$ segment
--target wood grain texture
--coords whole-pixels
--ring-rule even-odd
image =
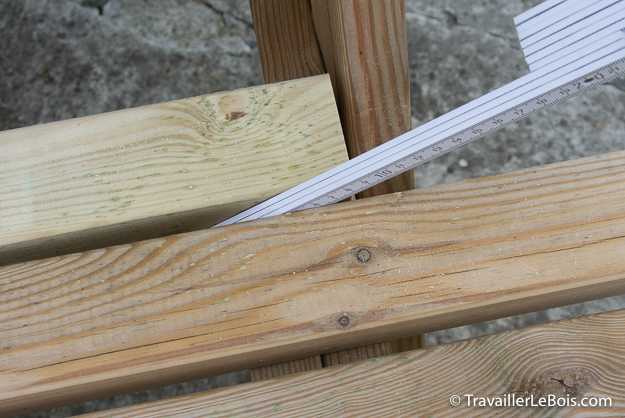
[[[250,3],[254,26],[265,82],[271,83],[324,74],[324,66],[315,32],[309,0],[250,0]]]
[[[322,355],[322,363],[324,367],[328,367],[343,364],[353,363],[382,356],[391,354],[393,353],[392,349],[391,342],[384,342],[358,347]]]
[[[108,417],[113,418],[171,416],[198,417],[202,416],[343,417],[547,417],[625,417],[625,335],[622,331],[625,326],[625,311],[614,311],[555,322],[464,341],[296,375],[264,382],[252,383],[86,415],[85,418]],[[492,401],[534,397],[535,403],[542,397],[570,406],[520,407],[468,407],[465,394],[488,398]],[[583,398],[596,398],[586,402],[597,402],[603,397],[611,398],[611,406],[573,407],[572,399],[581,404]],[[450,405],[451,395],[461,395],[461,405],[455,407]]]
[[[411,129],[407,42],[404,0],[311,0],[314,22],[326,69],[331,76],[349,154],[352,158],[400,135]],[[410,170],[403,174],[360,193],[358,197],[367,197],[414,189],[414,173]]]
[[[625,293],[625,151],[543,167],[351,202],[261,220],[0,268],[0,415],[65,404],[224,373],[288,361],[436,330]],[[358,255],[363,249],[370,253],[365,263]]]
[[[265,380],[288,375],[322,368],[323,366],[321,362],[321,356],[317,355],[306,358],[279,364],[257,368],[250,371],[252,381],[256,381]]]
[[[208,227],[347,160],[347,155],[330,82],[326,75],[311,78],[243,89],[15,130],[0,132],[0,144],[4,151],[0,161],[0,183],[2,187],[0,206],[0,265],[152,238]]]

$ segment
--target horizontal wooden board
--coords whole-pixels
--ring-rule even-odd
[[[111,418],[177,416],[193,417],[216,416],[249,417],[481,417],[487,416],[508,417],[625,417],[625,312],[614,311],[550,323],[469,340],[365,361],[344,366],[337,366],[272,380],[238,385],[232,387],[84,415],[84,418],[106,417]],[[541,397],[547,406],[508,406],[527,402],[539,405]],[[453,406],[450,402],[453,395],[459,396],[460,405]],[[587,398],[584,403],[597,405],[593,407],[581,407],[582,398]],[[502,406],[488,406],[488,400],[495,405],[500,402]],[[467,395],[473,395],[470,408]]]
[[[624,293],[625,282],[625,151],[548,166],[353,202],[234,225],[0,268],[0,414],[15,413],[189,380],[230,371],[254,368],[440,329]]]
[[[0,132],[0,184],[3,188],[0,203],[0,265],[152,238],[209,227],[276,194],[348,160],[330,80],[328,75],[248,88],[20,129]]]

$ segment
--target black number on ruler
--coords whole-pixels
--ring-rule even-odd
[[[374,175],[377,177],[381,177],[382,178],[390,175],[394,173],[393,172],[387,169],[383,170],[382,170]]]
[[[609,70],[609,74],[612,74],[616,72],[620,71],[619,67],[615,66],[614,67],[610,67]]]
[[[482,133],[484,131],[481,129],[476,128],[471,131],[473,134],[478,135]]]
[[[545,105],[549,102],[548,101],[547,99],[539,99],[541,100],[537,100],[536,104],[540,106]]]
[[[402,164],[396,164],[395,167],[399,169],[403,169],[406,167]]]
[[[503,122],[503,119],[494,119],[493,122],[495,125],[499,125],[503,124],[504,120]]]
[[[575,83],[575,87],[576,86],[578,90],[582,88],[583,85],[591,83],[593,81],[597,80],[601,80],[605,78],[603,74],[601,73],[596,73],[593,78],[592,76],[584,80],[582,81],[584,82],[579,82]]]
[[[568,88],[561,88],[559,92],[564,95],[566,95],[570,94],[570,89]]]
[[[416,155],[412,157],[414,158],[413,159],[418,161],[423,160],[423,157],[420,155]]]
[[[432,148],[433,151],[436,152],[441,152],[443,149],[444,148],[439,146],[437,147]]]
[[[458,143],[462,142],[463,139],[458,137],[457,137],[453,139],[452,140],[453,143]]]
[[[523,116],[524,114],[524,110],[521,108],[517,109],[514,109],[514,113],[517,115]]]

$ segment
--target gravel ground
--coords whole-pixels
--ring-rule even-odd
[[[3,0],[0,4],[0,130],[26,126],[253,85],[263,84],[250,10],[246,0]],[[423,123],[527,73],[511,18],[540,2],[533,0],[406,0],[413,126]],[[417,186],[421,187],[625,149],[625,80],[617,80],[482,139],[418,168],[415,172]],[[625,308],[625,297],[617,297],[428,334],[426,343],[433,345],[552,320],[594,312]],[[61,417],[247,381],[248,372],[234,374],[28,415],[32,417]]]

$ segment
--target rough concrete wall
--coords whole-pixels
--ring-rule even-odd
[[[263,83],[262,76],[247,0],[0,0],[0,130],[71,118]],[[413,126],[425,122],[527,73],[511,17],[541,2],[537,0],[406,0],[409,45]],[[602,153],[625,148],[625,80],[619,80],[507,128],[416,169],[416,183],[420,187]],[[614,298],[429,334],[426,339],[430,345],[589,312],[625,308],[625,297]],[[30,416],[62,417],[106,407],[116,406],[245,381],[245,372],[223,377],[36,414]]]
[[[97,0],[1,0],[0,5],[0,48],[1,60],[0,97],[0,129],[7,129],[138,106],[245,86],[262,84],[262,76],[249,9],[246,0],[224,2],[183,0],[98,0],[104,7],[88,7],[81,4],[93,4]]]

